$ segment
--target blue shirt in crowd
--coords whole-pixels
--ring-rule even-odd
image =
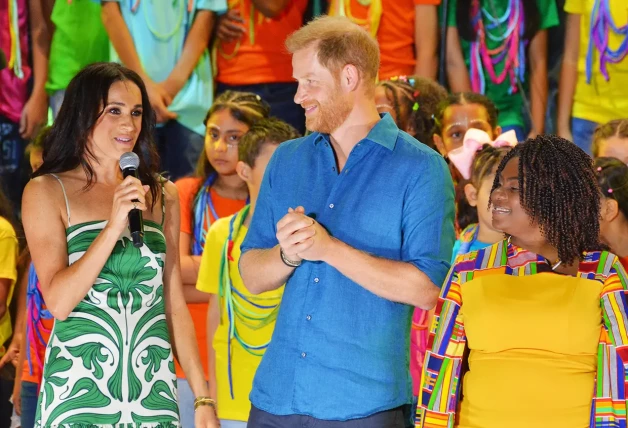
[[[279,145],[268,165],[250,228],[242,247],[242,253],[252,249],[267,249],[277,245],[276,224],[292,208],[301,206],[336,238],[355,248],[375,256],[413,264],[440,287],[448,271],[454,239],[454,193],[452,181],[445,162],[439,154],[398,129],[390,116],[386,114],[352,150],[343,169],[339,175],[328,135],[317,133]],[[326,420],[346,420],[364,417],[411,402],[412,394],[409,370],[409,337],[413,307],[381,298],[352,281],[326,263],[304,261],[287,281],[272,340],[258,368],[250,398],[253,406],[276,415],[300,414]]]

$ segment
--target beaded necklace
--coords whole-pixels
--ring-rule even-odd
[[[234,243],[249,212],[251,205],[247,205],[230,219],[228,238],[223,248],[219,270],[219,281],[220,311],[226,310],[227,317],[229,325],[227,342],[228,356],[228,375],[231,398],[234,399],[232,368],[232,345],[235,341],[248,353],[258,357],[262,356],[271,340],[261,344],[253,344],[248,342],[239,334],[237,325],[242,325],[251,330],[258,330],[275,321],[277,316],[280,303],[269,304],[273,301],[277,302],[277,297],[246,296],[233,286],[229,270],[229,263],[234,261],[232,254]],[[222,312],[220,318],[222,323]]]
[[[193,202],[194,220],[194,228],[193,233],[194,241],[192,245],[192,255],[201,255],[205,244],[207,232],[211,224],[211,219],[217,220],[219,218],[215,209],[211,194],[211,188],[217,178],[218,174],[214,171],[206,180],[197,194]]]
[[[18,14],[19,16],[17,0],[9,0],[8,9],[10,44],[10,52],[8,64],[8,68],[13,70],[14,75],[20,79],[24,78],[24,75],[22,67],[22,62],[20,44],[20,36],[18,20]]]
[[[179,31],[181,27],[185,13],[185,0],[172,0],[173,9],[178,4],[176,23],[170,31],[163,33],[157,30],[152,24],[155,20],[155,19],[148,16],[149,7],[143,7],[143,16],[148,29],[155,38],[161,41],[167,41]],[[187,9],[188,15],[192,18],[194,10],[194,0],[187,0]],[[131,12],[135,13],[139,7],[140,3],[140,0],[135,0],[135,2],[131,4]],[[153,8],[158,8],[164,6],[160,4],[159,6],[153,6]],[[191,21],[187,24],[191,26]]]
[[[507,9],[503,15],[498,17],[492,15],[485,8],[480,6],[480,0],[473,0],[472,5],[472,24],[477,38],[470,46],[471,71],[470,76],[473,91],[486,94],[486,73],[493,84],[498,85],[504,82],[507,77],[510,81],[509,94],[518,92],[517,79],[523,83],[525,76],[525,49],[527,42],[523,38],[525,27],[522,0],[509,0]],[[489,49],[486,42],[487,36],[491,41],[501,43],[496,49]],[[495,66],[503,62],[505,67],[498,76],[495,70]],[[501,29],[505,23],[506,27],[502,34],[496,35],[495,31]]]
[[[586,75],[587,83],[591,83],[593,71],[594,51],[597,51],[599,56],[599,69],[606,81],[611,80],[607,68],[607,63],[616,64],[622,61],[628,54],[628,22],[620,28],[616,25],[611,13],[609,0],[595,0],[591,18],[588,49],[586,59]],[[609,38],[611,32],[623,37],[623,40],[617,50],[612,50],[609,46]]]

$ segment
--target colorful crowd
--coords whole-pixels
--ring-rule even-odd
[[[625,0],[175,0],[163,3],[135,0],[2,0],[0,8],[0,88],[0,426],[30,428],[101,426],[237,428],[294,427],[327,420],[329,427],[505,427],[625,427],[628,330],[628,18]],[[390,277],[363,276],[299,245],[329,233],[344,244],[382,259],[407,262],[405,268],[381,265]],[[413,278],[408,265],[434,287],[418,294],[363,285],[377,280],[386,285],[397,268],[400,281]],[[128,239],[127,214],[132,208],[144,211],[144,246],[135,249]],[[371,127],[350,147],[338,142],[338,130],[366,118]],[[138,176],[122,179],[117,160],[127,150],[139,156]],[[345,263],[368,263],[347,250]],[[349,141],[364,129],[341,134]]]

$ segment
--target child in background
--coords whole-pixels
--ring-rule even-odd
[[[470,92],[451,94],[438,107],[434,115],[434,125],[433,136],[434,144],[438,151],[447,159],[449,152],[462,146],[465,134],[470,129],[478,129],[484,131],[493,139],[501,133],[501,127],[497,124],[498,112],[494,104],[486,96]],[[450,163],[450,170],[455,184],[462,179],[459,172]]]
[[[12,361],[16,366],[16,376],[13,391],[13,402],[17,414],[21,416],[21,428],[30,428],[34,427],[45,352],[54,321],[52,316],[47,310],[36,273],[30,259],[30,254],[27,247],[20,258],[28,267],[21,278],[20,283],[16,318],[14,327],[15,333],[6,355],[0,361],[0,366]],[[50,130],[48,126],[41,130],[25,150],[25,155],[29,157],[32,172],[36,171],[43,162],[43,143]]]
[[[278,145],[285,141],[298,138],[299,134],[293,127],[277,119],[271,118],[258,121],[241,140],[239,147],[238,175],[247,184],[251,202],[236,214],[216,221],[210,228],[202,258],[197,287],[201,292],[210,293],[207,321],[211,395],[217,399],[218,414],[222,428],[246,428],[250,407],[249,397],[254,375],[272,335],[275,320],[283,292],[283,288],[253,296],[244,286],[238,270],[240,248],[254,212],[261,184],[267,164]]]
[[[181,179],[175,183],[179,192],[181,216],[180,245],[181,272],[187,304],[194,323],[202,363],[207,377],[207,347],[205,323],[208,306],[208,295],[196,290],[198,268],[210,225],[220,218],[236,213],[245,206],[248,195],[246,183],[239,177],[236,171],[238,160],[238,146],[241,138],[256,121],[269,116],[270,107],[259,96],[252,93],[226,91],[217,98],[207,114],[205,121],[206,128],[205,149],[199,159],[195,176]],[[176,371],[179,383],[179,398],[182,426],[193,426],[194,420],[193,402],[195,398],[177,362]]]
[[[439,104],[447,98],[447,90],[434,81],[423,77],[405,76],[399,76],[380,82],[376,88],[375,97],[379,113],[389,113],[395,121],[398,127],[412,136],[419,141],[435,149],[432,136],[433,124],[433,117]]]
[[[531,136],[544,132],[548,88],[547,65],[547,29],[559,25],[558,13],[555,0],[451,0],[448,7],[447,67],[448,81],[453,92],[470,91],[484,94],[494,102],[499,112],[499,124],[506,130],[515,130],[519,141],[523,141],[530,132]],[[532,130],[529,130],[524,112],[528,107],[524,101],[528,91]]]
[[[400,76],[379,82],[375,94],[378,113],[389,113],[395,121],[399,129],[403,130],[416,139],[435,150],[432,135],[434,124],[434,115],[438,107],[447,97],[447,91],[437,83],[427,78],[410,76]],[[412,320],[410,339],[410,370],[413,380],[413,393],[416,398],[419,391],[421,370],[425,351],[427,346],[428,311],[415,308]]]
[[[140,75],[146,86],[159,125],[155,131],[155,142],[159,152],[162,169],[170,174],[169,178],[173,181],[192,173],[196,161],[203,150],[203,137],[205,133],[203,118],[212,104],[214,85],[208,47],[213,29],[216,13],[224,13],[227,8],[226,0],[176,0],[170,1],[102,0],[102,20],[113,47],[111,51],[112,61],[119,61]]]
[[[607,157],[595,158],[594,165],[599,187],[602,195],[600,229],[601,240],[609,247],[612,252],[618,256],[623,267],[628,269],[628,166],[620,160]]]
[[[449,153],[450,162],[457,168],[464,180],[456,185],[463,190],[457,192],[457,222],[462,231],[454,246],[452,254],[452,264],[458,255],[484,248],[502,240],[504,236],[502,232],[494,229],[492,225],[492,214],[489,209],[489,199],[495,176],[495,170],[504,157],[517,143],[516,134],[512,130],[500,136],[493,142],[486,132],[475,129],[471,129],[466,133],[463,147],[454,150]]]
[[[591,150],[594,158],[603,157],[610,157],[618,159],[628,165],[628,119],[620,119],[611,121],[603,125],[598,126],[593,135]]]
[[[19,249],[14,223],[13,208],[7,197],[0,189],[0,358],[6,353],[5,343],[12,337],[12,322],[9,310],[15,283],[17,279],[17,265]],[[9,381],[3,374],[0,378],[0,426],[7,427],[11,425],[11,417],[13,413],[13,405],[9,402],[14,386],[13,376]]]
[[[592,137],[596,127],[609,121],[628,117],[628,21],[626,0],[566,0],[564,9],[567,13],[565,29],[565,44],[559,85],[558,100],[557,130],[559,135],[573,142],[590,154]]]

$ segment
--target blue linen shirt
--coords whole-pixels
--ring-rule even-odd
[[[277,245],[276,223],[293,207],[301,206],[336,238],[355,248],[379,257],[411,263],[427,275],[435,285],[441,286],[449,268],[454,236],[454,193],[452,180],[443,157],[398,129],[390,116],[386,114],[353,149],[342,172],[338,175],[334,154],[328,135],[316,133],[280,145],[268,164],[249,231],[241,248],[243,254],[250,249],[267,249]],[[257,408],[276,415],[301,414],[325,420],[346,420],[364,417],[411,402],[412,396],[409,368],[409,337],[413,307],[381,298],[352,281],[326,263],[304,261],[287,281],[273,336],[256,374],[250,399]]]

